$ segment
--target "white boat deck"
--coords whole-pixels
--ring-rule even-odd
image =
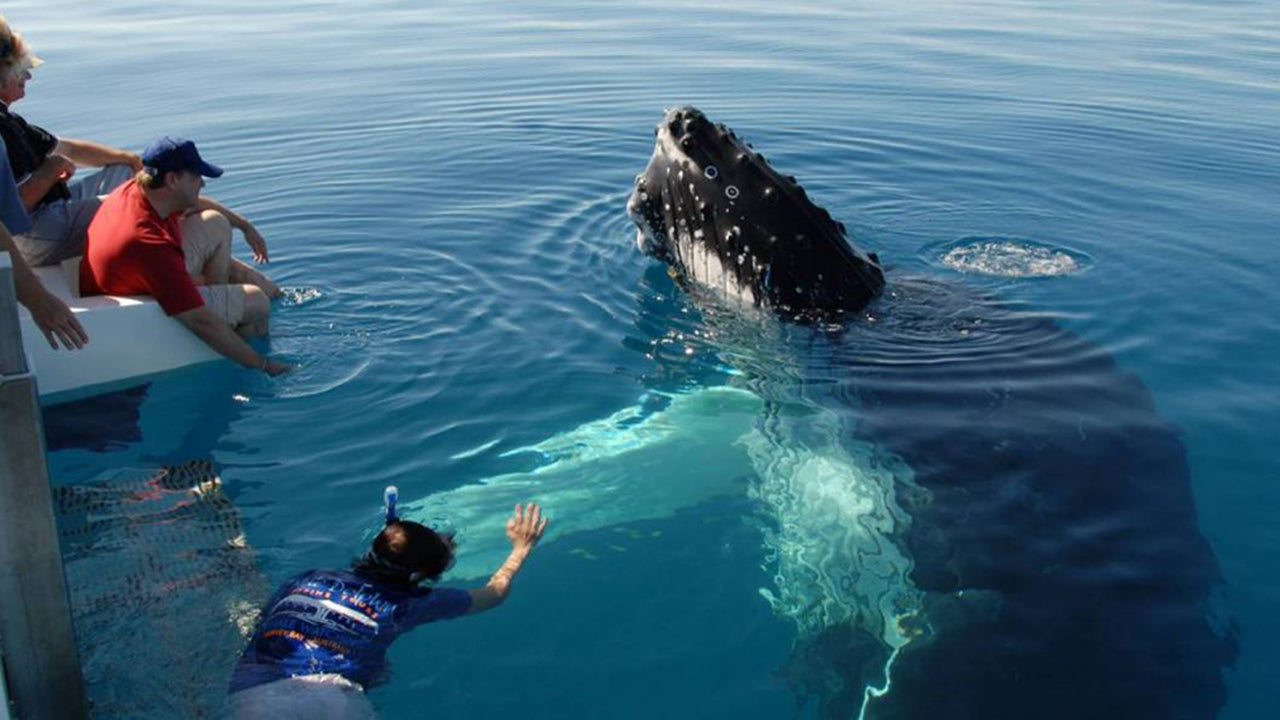
[[[90,338],[90,343],[81,350],[52,349],[25,309],[19,306],[19,319],[24,345],[35,373],[41,398],[123,381],[217,359],[221,357],[178,321],[166,315],[150,296],[122,297],[112,296],[78,297],[78,258],[62,265],[35,269],[45,287],[68,303]]]

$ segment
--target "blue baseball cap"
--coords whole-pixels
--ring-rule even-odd
[[[194,142],[188,139],[165,136],[153,142],[141,155],[142,163],[148,168],[155,170],[157,175],[167,172],[190,171],[209,178],[219,178],[223,173],[222,169],[203,160],[197,150]]]

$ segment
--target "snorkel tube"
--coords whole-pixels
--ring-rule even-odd
[[[410,584],[416,584],[426,579],[436,579],[454,563],[452,535],[443,536],[435,530],[412,521],[402,520],[397,511],[398,490],[395,485],[385,487],[383,509],[385,526],[373,546],[361,560],[362,566],[385,575],[406,578]],[[433,551],[424,556],[424,542],[430,545],[441,545],[436,555],[445,552],[449,553],[447,564],[441,557],[442,569],[437,569],[428,559]],[[417,550],[407,550],[408,555],[390,551],[383,536],[388,533],[398,538],[399,546],[408,549],[404,541],[412,539],[411,545]],[[423,571],[417,565],[426,561],[431,571]]]
[[[399,521],[396,507],[398,500],[398,491],[397,487],[393,485],[388,485],[384,491],[385,517],[386,524],[390,524]]]

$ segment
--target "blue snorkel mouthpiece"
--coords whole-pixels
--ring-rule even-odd
[[[396,486],[387,486],[384,492],[385,511],[386,523],[389,524],[399,520],[396,508],[398,497],[398,490]]]

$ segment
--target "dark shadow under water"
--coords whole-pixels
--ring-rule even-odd
[[[874,698],[865,689],[884,684],[883,669],[892,649],[862,628],[841,626],[799,639],[784,673],[804,701],[817,700],[823,718],[1213,718],[1227,700],[1222,670],[1236,657],[1235,631],[1216,618],[1212,600],[1223,583],[1216,560],[1198,529],[1186,452],[1178,429],[1158,415],[1149,392],[1137,376],[1118,367],[1110,352],[1061,328],[1055,321],[952,283],[898,276],[862,318],[839,329],[785,325],[700,303],[703,326],[717,352],[756,385],[785,382],[847,416],[856,438],[897,455],[914,470],[914,487],[899,487],[897,499],[912,521],[899,543],[915,561],[911,579],[924,596],[912,638],[892,661],[889,692]],[[656,274],[645,276],[648,286],[667,282]]]
[[[43,422],[48,452],[86,451],[100,457],[67,461],[54,478],[52,493],[78,648],[94,717],[221,718],[226,680],[267,589],[245,537],[241,513],[227,489],[216,456],[243,410],[232,398],[234,368],[206,366],[175,371],[133,387],[43,407]]]

